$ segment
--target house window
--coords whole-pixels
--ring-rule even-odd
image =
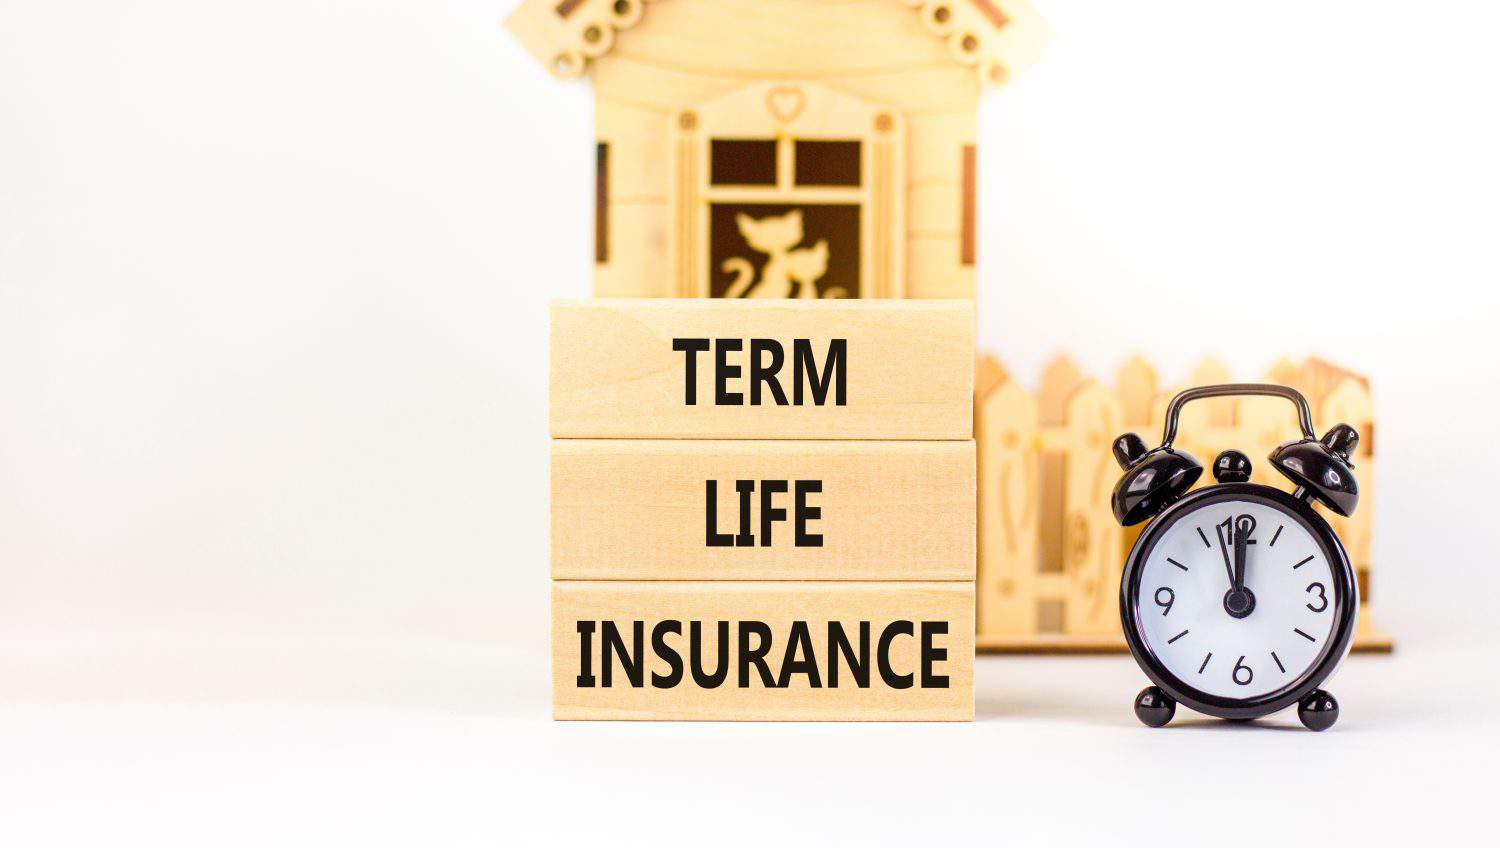
[[[698,103],[676,115],[677,150],[672,251],[678,293],[696,297],[815,298],[889,297],[902,295],[903,248],[901,179],[904,175],[904,125],[901,115],[816,84],[755,83]]]
[[[963,266],[973,266],[976,260],[977,244],[976,224],[977,212],[977,156],[975,144],[962,147],[961,233],[960,246],[960,261]]]
[[[810,298],[855,297],[860,292],[861,206],[849,203],[784,204],[735,202],[710,203],[710,297],[805,297]]]
[[[860,266],[864,197],[860,190],[863,146],[859,140],[796,139],[784,136],[778,139],[709,139],[709,297],[856,297],[861,295]]]
[[[795,144],[795,183],[799,186],[837,186],[858,187],[861,182],[861,143],[856,141],[797,140]]]
[[[608,224],[609,202],[608,190],[609,182],[609,143],[598,141],[596,150],[595,245],[595,264],[604,264],[608,262],[609,255]]]
[[[711,141],[711,184],[718,186],[728,185],[749,186],[774,186],[777,182],[777,142],[772,140],[715,139]]]

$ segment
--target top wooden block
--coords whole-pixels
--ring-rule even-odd
[[[551,314],[551,433],[554,438],[955,439],[971,439],[974,350],[974,304],[964,300],[729,301],[702,299],[597,299],[554,302]]]

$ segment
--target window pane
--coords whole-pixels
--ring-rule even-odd
[[[860,296],[860,236],[862,207],[856,203],[810,204],[710,203],[710,297],[754,297],[758,296],[827,298]]]
[[[772,140],[729,140],[713,139],[711,143],[711,182],[715,185],[776,185],[776,142]]]
[[[608,197],[609,177],[609,145],[605,142],[598,142],[596,149],[596,192],[595,215],[595,261],[600,264],[607,263],[609,254],[608,225],[609,201]]]
[[[859,186],[861,182],[861,143],[857,141],[816,141],[798,140],[796,144],[795,183],[802,186]]]
[[[977,153],[975,145],[970,144],[962,147],[962,189],[960,257],[963,266],[974,266],[976,258]]]

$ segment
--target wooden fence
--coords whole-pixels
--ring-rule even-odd
[[[1021,387],[988,355],[978,363],[975,406],[978,459],[978,548],[977,626],[980,650],[1043,651],[1108,651],[1124,649],[1118,610],[1119,582],[1124,559],[1141,528],[1121,528],[1111,515],[1110,493],[1121,472],[1110,453],[1112,440],[1125,431],[1136,431],[1151,445],[1159,444],[1166,404],[1180,387],[1165,387],[1149,364],[1135,357],[1118,370],[1112,388],[1087,377],[1067,358],[1057,358],[1047,368],[1036,393]],[[1357,572],[1364,603],[1355,640],[1355,650],[1390,650],[1391,640],[1374,627],[1370,617],[1375,431],[1369,386],[1366,378],[1315,358],[1303,362],[1279,361],[1264,380],[1292,386],[1307,395],[1319,433],[1340,421],[1354,426],[1362,436],[1354,461],[1362,492],[1356,516],[1345,519],[1323,511],[1343,540]],[[1252,457],[1255,481],[1289,490],[1292,486],[1264,461],[1272,448],[1298,435],[1293,407],[1275,398],[1222,398],[1190,404],[1183,409],[1177,443],[1207,466],[1222,449],[1237,448]],[[1234,381],[1222,363],[1207,358],[1191,373],[1191,386]],[[1207,472],[1201,485],[1213,483]]]

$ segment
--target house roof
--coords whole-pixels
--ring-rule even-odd
[[[983,84],[1001,84],[1034,62],[1051,34],[1044,20],[1023,0],[865,0],[869,3],[890,5],[892,14],[913,16],[931,37],[942,40],[955,63],[973,68]],[[504,23],[532,55],[559,78],[572,79],[583,75],[592,60],[608,54],[625,32],[653,14],[653,8],[663,3],[690,3],[696,0],[523,0]]]

